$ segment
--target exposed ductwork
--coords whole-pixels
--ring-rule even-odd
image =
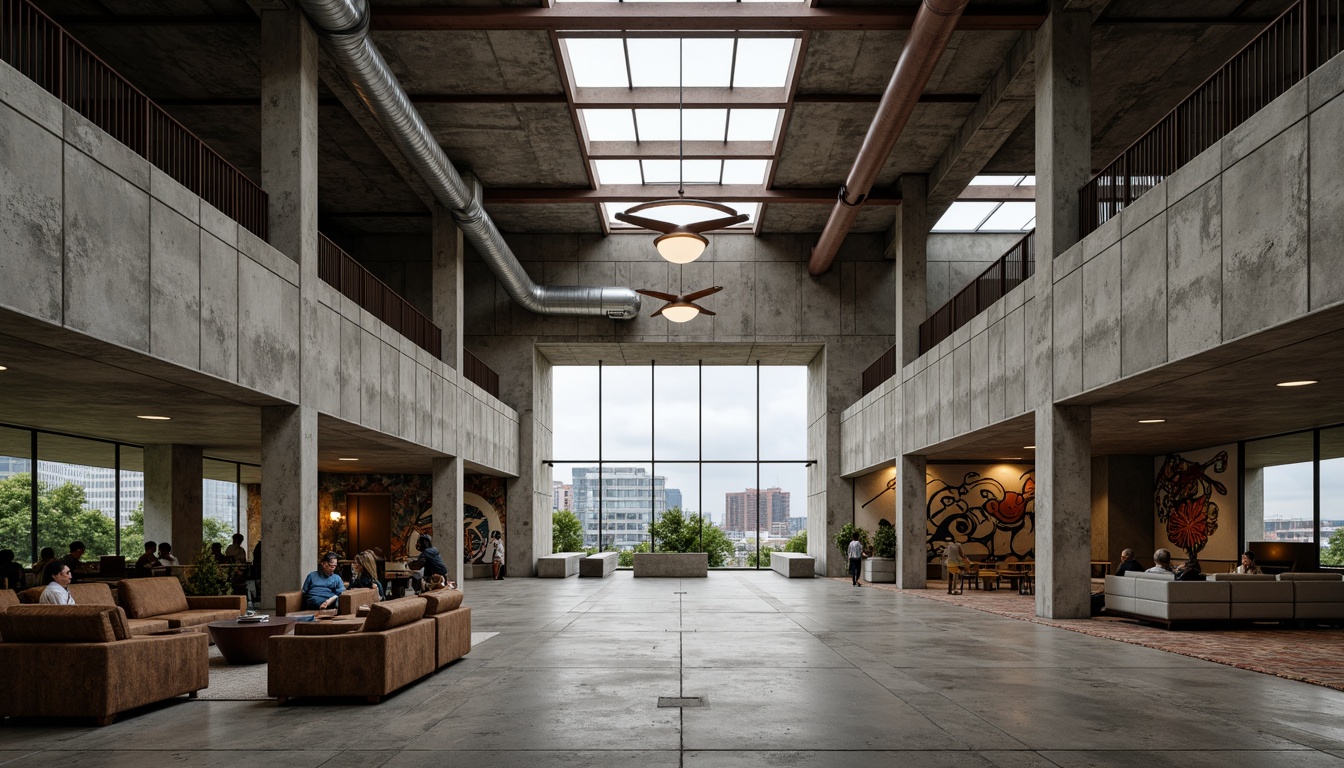
[[[543,315],[598,316],[627,320],[638,315],[641,297],[628,287],[539,286],[527,274],[482,206],[480,183],[467,184],[448,159],[368,35],[368,0],[300,0],[301,6],[319,33],[326,49],[368,108],[373,112],[405,158],[427,184],[437,200],[449,210],[466,237],[506,289],[511,298],[527,310]]]
[[[878,109],[827,223],[812,251],[808,267],[812,275],[820,275],[828,270],[858,215],[859,210],[891,153],[951,37],[969,0],[923,0],[889,83],[880,101]]]

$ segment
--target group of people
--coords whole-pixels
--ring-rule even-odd
[[[345,582],[336,572],[340,558],[336,552],[327,552],[321,558],[318,568],[307,576],[302,587],[303,605],[307,610],[327,610],[335,608],[340,597],[347,588],[376,589],[380,600],[387,596],[385,588],[379,579],[377,562],[380,557],[372,550],[365,550],[358,553],[351,564],[351,576],[348,587]],[[456,588],[456,583],[448,580],[448,568],[430,535],[422,535],[416,540],[417,557],[408,565],[417,571],[420,592],[444,587]],[[501,539],[496,549],[499,567],[503,562],[503,545]],[[496,578],[502,578],[498,573],[497,565]]]
[[[1206,580],[1202,568],[1197,558],[1193,555],[1184,563],[1176,567],[1172,567],[1172,553],[1166,548],[1157,549],[1153,554],[1154,566],[1146,569],[1135,559],[1133,550],[1128,548],[1121,553],[1121,561],[1115,575],[1124,575],[1129,572],[1143,571],[1149,573],[1170,573],[1178,580]],[[1239,564],[1231,572],[1239,574],[1262,574],[1261,568],[1257,565],[1255,554],[1248,550],[1240,554]]]

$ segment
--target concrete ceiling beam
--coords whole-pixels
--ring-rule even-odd
[[[676,160],[680,155],[686,158],[773,159],[775,150],[774,141],[685,141],[684,146],[684,155],[678,141],[589,141],[589,159],[665,159]]]
[[[605,185],[596,190],[582,189],[489,188],[484,191],[484,204],[632,203],[673,196],[675,185],[656,186],[646,185]],[[835,190],[831,188],[801,188],[769,189],[753,185],[688,185],[683,186],[687,197],[711,199],[726,203],[764,203],[816,204],[831,205],[835,200]],[[866,201],[867,205],[883,206],[898,205],[901,199],[892,192],[872,194]]]

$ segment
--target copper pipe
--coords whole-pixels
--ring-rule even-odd
[[[880,101],[878,109],[827,223],[812,251],[808,267],[812,275],[820,275],[828,270],[858,214],[859,206],[870,192],[916,105],[969,0],[923,0],[889,83]]]

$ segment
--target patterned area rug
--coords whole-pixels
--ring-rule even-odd
[[[968,590],[960,595],[947,595],[945,581],[930,581],[928,590],[899,590],[894,585],[864,583],[864,587],[902,593],[1093,636],[1138,645],[1303,682],[1344,690],[1344,630],[1323,628],[1287,629],[1273,623],[1254,624],[1238,628],[1194,627],[1172,631],[1133,620],[1110,617],[1070,620],[1054,620],[1035,617],[1034,596],[1017,594],[1014,590],[1002,589],[990,591]],[[1094,579],[1094,591],[1099,591],[1101,582]]]
[[[241,666],[231,666],[227,664],[216,647],[212,645],[209,650],[209,687],[199,692],[199,700],[228,701],[268,701],[273,699],[267,694],[268,672],[268,665],[264,664]],[[498,634],[496,632],[472,632],[472,648]]]

